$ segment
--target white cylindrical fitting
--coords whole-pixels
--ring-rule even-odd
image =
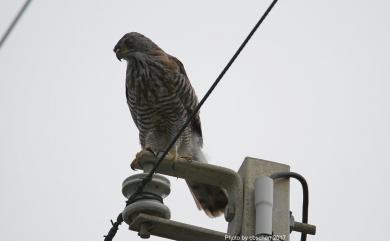
[[[255,198],[256,220],[256,224],[255,235],[272,235],[272,220],[273,198],[273,183],[274,185],[273,179],[267,176],[258,176],[255,181]]]

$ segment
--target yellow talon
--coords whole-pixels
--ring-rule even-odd
[[[140,162],[141,159],[144,158],[149,155],[150,157],[150,152],[153,156],[157,156],[156,155],[153,151],[153,150],[149,148],[145,148],[137,153],[134,160],[132,162],[130,166],[133,170],[140,169],[141,169]]]

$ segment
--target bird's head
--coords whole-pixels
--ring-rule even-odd
[[[131,32],[126,34],[118,41],[113,50],[115,53],[118,60],[124,59],[129,60],[129,56],[130,57],[136,53],[147,53],[160,48],[148,38],[141,34],[136,32]]]

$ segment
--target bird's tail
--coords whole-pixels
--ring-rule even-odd
[[[225,208],[228,202],[227,194],[224,190],[219,187],[211,185],[193,181],[187,181],[187,184],[193,196],[197,206],[199,209],[203,209],[209,217],[216,217],[224,213]],[[193,157],[194,161],[198,161],[202,162],[207,163],[207,162],[205,157],[200,148],[194,153]]]

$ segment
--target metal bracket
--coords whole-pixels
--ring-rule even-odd
[[[293,215],[292,214],[291,210],[290,213],[290,232],[294,231],[308,234],[313,235],[317,234],[316,233],[316,226],[314,225],[308,224],[306,223],[296,222]]]
[[[147,238],[153,235],[174,240],[197,241],[201,240],[204,241],[224,241],[227,234],[220,232],[187,224],[166,219],[150,215],[144,214],[139,214],[130,225],[128,229],[139,232],[139,236],[143,238]]]
[[[241,230],[243,207],[243,183],[241,177],[234,171],[224,167],[198,162],[185,160],[174,160],[168,156],[161,163],[155,172],[162,174],[185,179],[190,181],[194,181],[217,186],[223,188],[227,191],[228,199],[228,203],[225,212],[225,220],[229,222],[227,234],[232,235],[236,235],[240,234]],[[154,164],[157,158],[151,153],[147,151],[143,151],[137,155],[139,155],[139,162],[134,167],[138,169],[150,168],[150,164]]]

